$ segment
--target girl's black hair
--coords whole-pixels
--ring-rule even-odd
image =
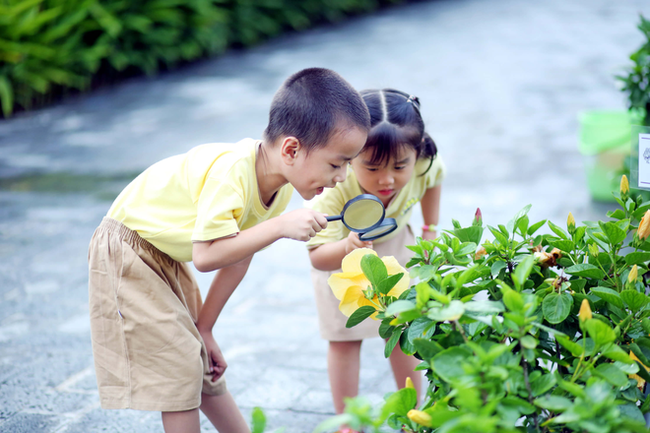
[[[426,158],[430,159],[429,167],[422,175],[428,172],[437,154],[437,146],[431,137],[425,132],[424,123],[421,116],[419,98],[394,89],[373,89],[360,92],[362,97],[368,108],[371,119],[371,128],[363,151],[372,150],[371,165],[386,165],[391,157],[395,157],[402,148],[407,146],[415,149],[417,158]]]

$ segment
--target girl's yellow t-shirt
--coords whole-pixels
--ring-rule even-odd
[[[255,169],[255,162],[260,141],[245,139],[236,143],[211,143],[198,146],[183,154],[167,158],[149,167],[128,185],[118,196],[106,215],[119,221],[175,260],[185,262],[192,260],[192,241],[207,241],[230,236],[281,214],[289,203],[293,190],[290,184],[283,186],[276,194],[270,206],[266,206],[261,202]]]
[[[429,166],[430,160],[421,159],[417,161],[411,179],[391,201],[386,209],[385,217],[395,218],[399,228],[391,233],[375,240],[374,243],[382,243],[392,238],[408,224],[412,211],[413,206],[419,202],[427,190],[440,184],[444,178],[446,172],[446,168],[442,158],[438,155],[434,160],[427,174],[421,175]],[[354,171],[349,166],[345,182],[337,184],[334,188],[325,190],[322,194],[307,202],[306,206],[323,213],[330,215],[338,215],[349,200],[364,192],[359,184]],[[329,222],[327,228],[321,231],[307,242],[307,248],[313,248],[326,243],[335,242],[347,237],[350,232],[341,222]]]

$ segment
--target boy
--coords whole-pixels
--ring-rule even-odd
[[[207,144],[193,148],[186,154],[168,158],[151,166],[128,185],[116,199],[92,239],[89,251],[89,297],[93,348],[100,399],[103,408],[126,408],[161,411],[165,432],[200,432],[198,407],[202,410],[220,432],[248,432],[248,427],[226,387],[223,375],[227,365],[212,335],[212,328],[225,303],[244,276],[254,253],[283,237],[306,241],[328,225],[324,215],[310,209],[301,209],[281,215],[289,201],[294,187],[306,200],[345,180],[347,165],[363,148],[370,125],[368,110],[358,93],[334,71],[311,67],[289,77],[274,96],[262,142],[246,139],[234,144]],[[218,270],[204,303],[190,269],[184,262],[192,261],[200,272]]]

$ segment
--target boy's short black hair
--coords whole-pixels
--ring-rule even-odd
[[[308,68],[291,75],[275,94],[270,108],[269,123],[264,132],[264,139],[271,143],[282,137],[291,136],[296,137],[308,152],[314,149],[324,146],[341,122],[351,127],[357,127],[368,132],[370,128],[370,115],[365,103],[358,92],[336,72],[323,68]]]

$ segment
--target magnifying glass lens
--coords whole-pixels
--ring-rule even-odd
[[[377,239],[390,233],[397,229],[397,224],[395,218],[386,218],[379,227],[360,234],[359,239],[363,241],[369,241]]]
[[[384,209],[382,203],[372,200],[360,200],[351,204],[345,212],[344,218],[345,222],[351,229],[362,230],[375,225],[380,221],[384,215]]]

